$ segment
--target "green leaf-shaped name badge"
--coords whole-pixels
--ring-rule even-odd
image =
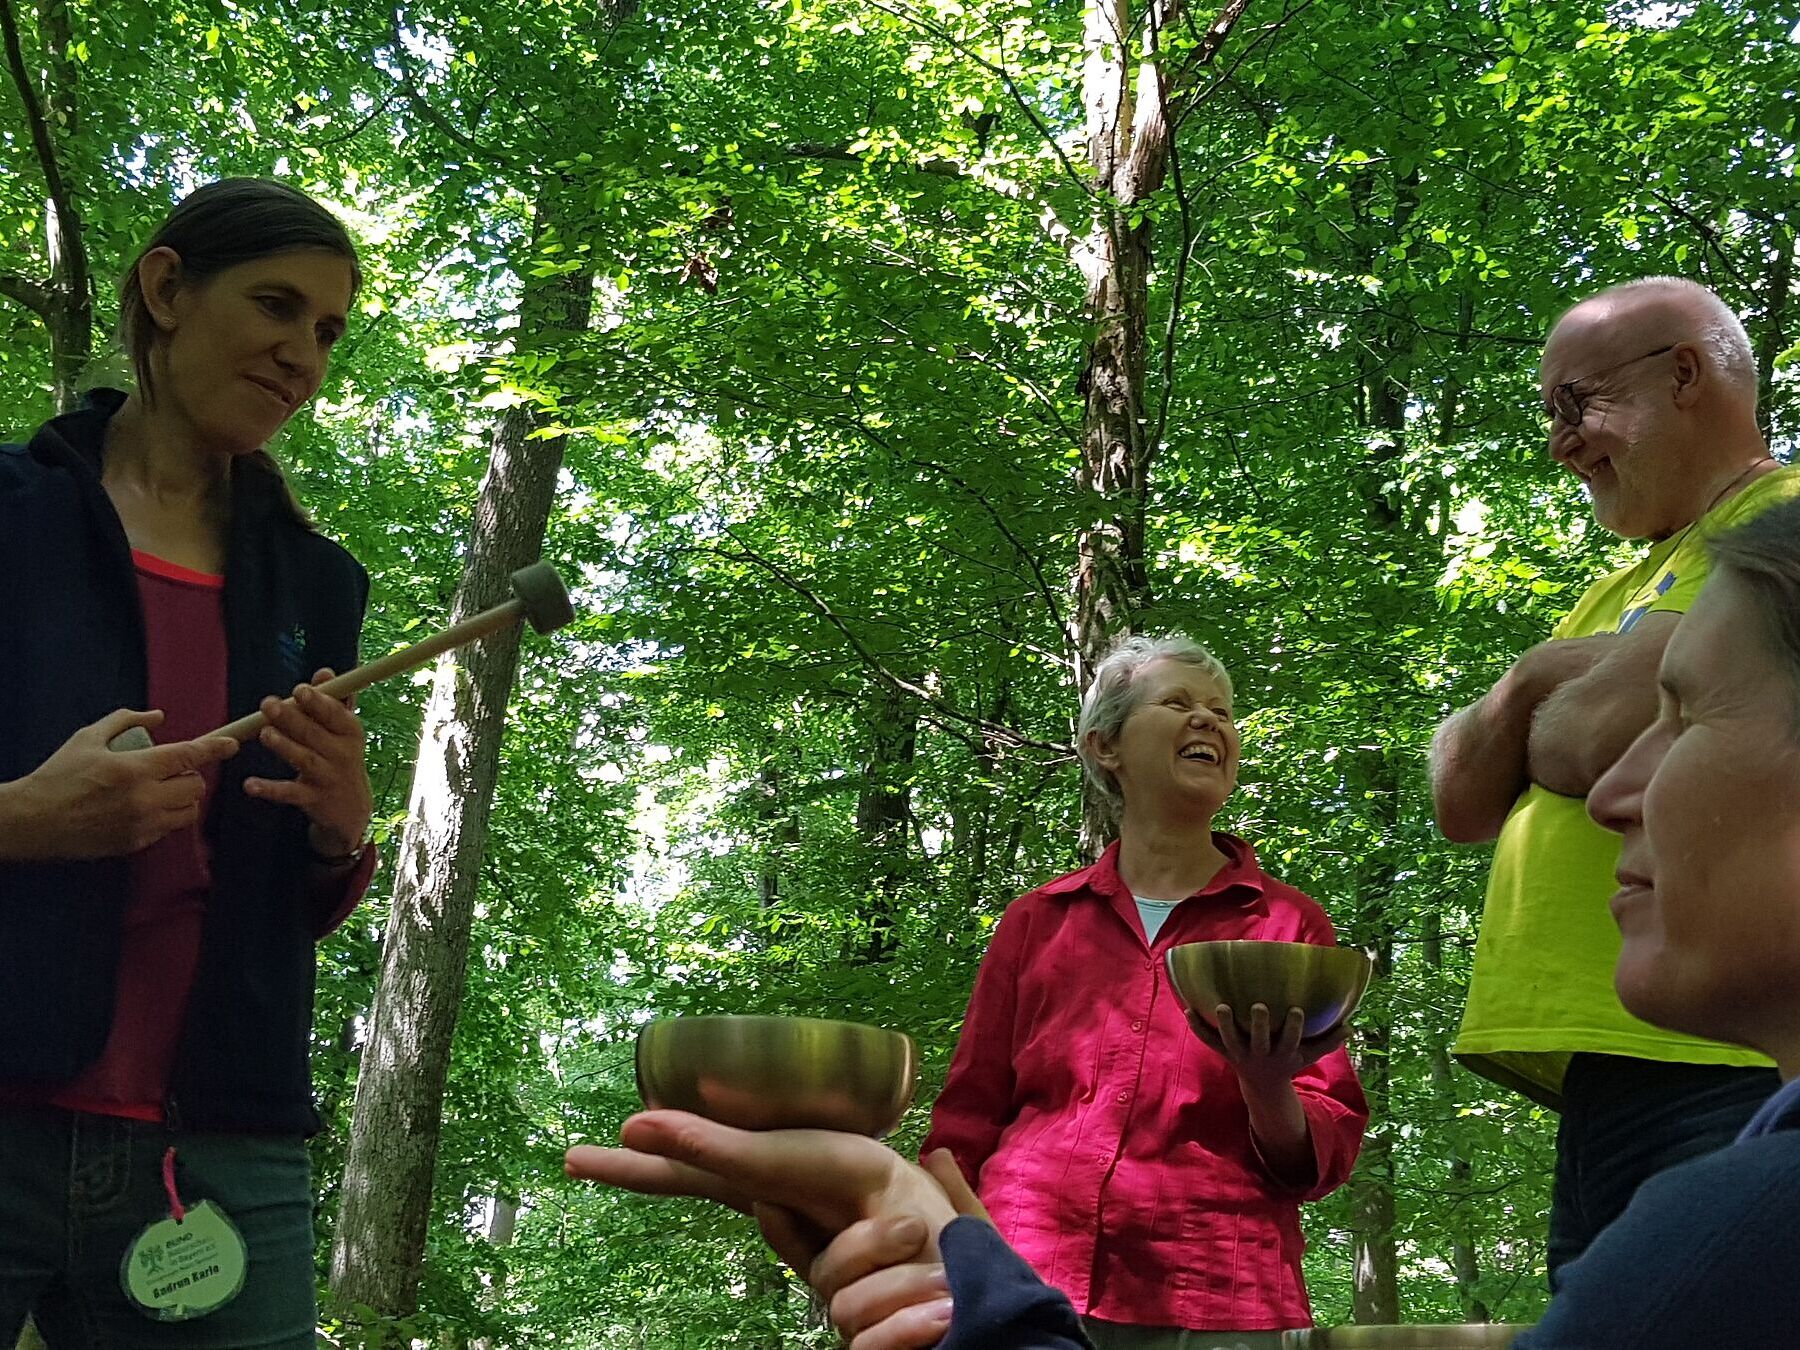
[[[206,1316],[233,1299],[243,1287],[246,1270],[246,1251],[243,1239],[227,1214],[207,1200],[187,1210],[181,1223],[167,1217],[148,1226],[129,1246],[121,1264],[121,1284],[127,1296],[146,1316],[159,1321],[184,1321]]]

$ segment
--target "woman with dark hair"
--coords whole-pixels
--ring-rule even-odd
[[[359,719],[311,685],[355,664],[368,580],[354,558],[312,528],[264,445],[319,390],[361,278],[345,228],[308,196],[276,182],[234,178],[205,186],[180,202],[127,272],[121,290],[120,339],[137,372],[137,391],[95,390],[84,407],[43,424],[26,444],[0,447],[0,809],[0,1195],[0,1343],[9,1345],[29,1313],[52,1346],[312,1347],[315,1321],[311,1185],[304,1139],[318,1128],[308,1064],[316,940],[338,924],[365,892],[375,859],[365,839],[373,806]],[[260,706],[270,726],[246,746],[204,733]],[[130,727],[151,733],[152,749],[116,751],[108,744]]]

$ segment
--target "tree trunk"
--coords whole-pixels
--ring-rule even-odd
[[[1002,776],[1006,771],[1001,747],[993,737],[983,737],[975,754],[975,770],[968,780],[957,785],[952,796],[952,826],[948,854],[954,861],[962,900],[972,909],[979,907],[990,890],[991,869],[997,825],[997,808],[1010,796],[1002,788]],[[1013,715],[1010,680],[1001,670],[987,721],[997,726],[1011,726]]]
[[[1352,1182],[1353,1285],[1352,1320],[1358,1324],[1392,1324],[1400,1321],[1395,1234],[1395,1172],[1392,1141],[1386,1125],[1389,1118],[1391,1026],[1387,1019],[1364,1019],[1359,1027],[1355,1064],[1370,1106],[1372,1126],[1366,1138]],[[1386,941],[1377,943],[1370,952],[1375,965],[1374,980],[1386,979],[1392,972],[1392,946]]]
[[[502,1248],[512,1245],[520,1207],[517,1197],[496,1196],[491,1199],[486,1230],[487,1240],[492,1247]],[[505,1275],[503,1271],[495,1277],[487,1296],[497,1307],[503,1303],[505,1288]],[[505,1350],[501,1344],[484,1337],[471,1341],[469,1350]]]
[[[919,718],[919,702],[889,682],[872,688],[869,721],[871,739],[858,799],[855,823],[863,856],[863,894],[869,907],[867,933],[861,944],[860,962],[869,963],[884,961],[893,955],[895,926],[911,864],[910,832],[912,779]]]
[[[72,37],[66,0],[42,0],[37,12],[38,27],[45,56],[41,83],[29,73],[12,0],[0,0],[0,38],[4,41],[7,65],[26,116],[32,143],[46,185],[45,232],[47,279],[41,281],[14,275],[0,275],[0,293],[36,312],[50,337],[53,396],[59,413],[74,407],[77,382],[90,357],[92,346],[92,283],[70,149],[78,130],[78,92],[76,68],[67,56]]]
[[[763,910],[768,911],[777,907],[781,900],[781,867],[796,855],[800,841],[798,813],[783,800],[783,776],[772,751],[758,770],[759,810],[763,824],[763,853],[758,872],[759,901]]]
[[[384,1316],[405,1316],[416,1310],[450,1052],[465,981],[474,902],[520,634],[514,629],[439,660],[425,717],[406,830],[399,845],[393,901],[369,1032],[362,1054],[338,1230],[332,1252],[332,1290],[340,1305],[364,1304]],[[532,439],[540,414],[524,405],[507,410],[497,429],[452,614],[457,621],[506,598],[510,573],[538,558],[565,448],[563,438]],[[585,329],[592,306],[592,277],[580,272],[525,282],[519,333]],[[548,213],[539,200],[539,238]]]
[[[1770,243],[1772,253],[1765,299],[1755,346],[1759,392],[1759,419],[1765,436],[1771,438],[1786,430],[1779,412],[1773,379],[1776,358],[1786,349],[1787,319],[1792,297],[1793,265],[1796,243],[1794,229],[1785,222],[1772,227]]]
[[[1171,149],[1170,105],[1179,92],[1165,86],[1160,35],[1179,18],[1182,0],[1149,0],[1141,41],[1135,34],[1130,0],[1093,0],[1085,16],[1083,90],[1094,205],[1089,234],[1074,254],[1086,280],[1086,313],[1093,327],[1078,389],[1085,399],[1078,485],[1088,504],[1079,538],[1071,637],[1079,692],[1085,693],[1097,665],[1118,638],[1132,632],[1151,597],[1145,543],[1150,477],[1157,451],[1148,413],[1148,287],[1152,261],[1152,226],[1145,209],[1169,172]],[[1117,830],[1116,816],[1104,796],[1084,782],[1081,854],[1094,859]],[[1210,61],[1242,12],[1246,0],[1231,0],[1208,30],[1203,48],[1183,69],[1187,78]]]
[[[1090,502],[1090,519],[1079,535],[1073,618],[1078,690],[1085,692],[1096,667],[1116,638],[1131,631],[1149,593],[1144,541],[1148,478],[1155,449],[1148,440],[1146,354],[1151,235],[1141,204],[1161,183],[1167,166],[1168,132],[1158,68],[1152,59],[1139,62],[1133,53],[1131,0],[1094,0],[1085,13],[1083,90],[1096,206],[1088,237],[1078,256],[1087,282],[1086,312],[1093,327],[1078,390],[1085,396],[1079,487]],[[1082,857],[1096,857],[1116,831],[1117,819],[1108,800],[1084,780]],[[1134,102],[1133,65],[1138,65],[1140,100]]]
[[[1472,1165],[1460,1150],[1453,1147],[1449,1161],[1449,1210],[1444,1226],[1451,1234],[1451,1264],[1466,1322],[1488,1322],[1493,1315],[1479,1295],[1479,1254],[1470,1234],[1469,1214]],[[1429,1030],[1428,1064],[1432,1086],[1447,1121],[1456,1107],[1453,1070],[1448,1044],[1452,1031],[1447,1025]],[[1427,967],[1435,973],[1443,968],[1442,918],[1436,911],[1428,910],[1421,916],[1423,924],[1422,954]]]

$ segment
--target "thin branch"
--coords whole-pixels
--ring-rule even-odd
[[[940,715],[982,731],[987,738],[1015,746],[1064,755],[1071,753],[1070,747],[1027,737],[1011,728],[962,711],[944,702],[920,685],[895,674],[859,639],[844,619],[818,594],[775,562],[748,548],[738,536],[728,528],[727,533],[739,544],[740,552],[717,549],[707,549],[733,561],[750,564],[762,569],[807,602],[817,614],[835,628],[871,672],[895,689],[913,696]]]
[[[26,113],[34,148],[52,201],[59,216],[65,221],[74,219],[67,186],[63,178],[51,135],[37,91],[25,67],[12,0],[0,0],[0,34],[3,34],[9,68]]]
[[[49,288],[43,284],[30,279],[12,274],[0,274],[0,293],[29,309],[47,322],[49,318],[52,298]],[[0,0],[0,5],[6,4],[8,0]]]
[[[910,166],[914,172],[974,183],[1010,200],[1039,209],[1038,225],[1052,242],[1072,253],[1082,244],[1075,233],[1060,217],[1053,206],[1032,187],[966,161],[945,158],[915,160]],[[795,142],[782,147],[778,153],[790,158],[860,165],[867,164],[866,157],[852,150],[848,145],[819,142]]]
[[[386,113],[391,107],[396,91],[389,90],[371,112],[355,124],[349,131],[317,143],[317,148],[326,149],[352,140],[364,130],[378,117]]]
[[[1702,220],[1661,191],[1650,189],[1650,195],[1689,225],[1699,234],[1706,246],[1716,254],[1722,266],[1739,285],[1747,290],[1754,289],[1752,284],[1721,245],[1719,230],[1709,222]]]
[[[988,60],[947,30],[916,15],[891,8],[877,0],[866,0],[872,7],[938,38],[967,60],[1000,79],[1018,106],[1045,142],[1050,146],[1074,185],[1091,197],[1094,191],[1087,178],[1072,162],[1059,142],[1042,120],[1032,102],[1017,85],[1004,65]]]
[[[1062,613],[1036,557],[1008,525],[1003,516],[986,498],[964,479],[945,466],[926,459],[912,459],[911,464],[936,472],[971,496],[985,511],[998,529],[1029,567],[1036,582],[1038,593],[1044,601],[1058,632],[1066,632]]]
[[[457,145],[482,159],[501,165],[509,165],[513,157],[506,152],[484,145],[456,127],[423,95],[404,43],[402,13],[397,5],[391,15],[392,49],[396,64],[400,69],[400,87],[410,106],[437,130]]]
[[[1182,101],[1175,125],[1180,124],[1194,109],[1208,101],[1217,90],[1227,84],[1246,60],[1281,31],[1290,21],[1312,5],[1315,0],[1301,0],[1277,20],[1263,29],[1205,89]],[[1209,64],[1217,49],[1216,44],[1203,63],[1191,58],[1180,73],[1180,78],[1185,78],[1189,71],[1199,65]]]

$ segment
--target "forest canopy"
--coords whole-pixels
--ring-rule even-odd
[[[1554,1116],[1451,1061],[1488,854],[1447,844],[1433,827],[1423,756],[1437,722],[1484,691],[1625,548],[1592,524],[1578,484],[1546,456],[1536,357],[1558,313],[1601,285],[1666,273],[1704,281],[1746,318],[1772,446],[1786,460],[1793,432],[1795,15],[1755,4],[1250,0],[1198,11],[1182,0],[737,0],[346,4],[323,0],[0,0],[10,73],[0,84],[0,419],[10,440],[123,371],[111,340],[119,272],[175,199],[220,175],[278,176],[320,198],[358,237],[365,281],[322,393],[273,447],[317,521],[372,573],[365,659],[435,630],[538,548],[574,583],[579,618],[482,676],[512,681],[481,806],[411,786],[457,681],[426,670],[363,697],[384,864],[369,900],[322,948],[313,1062],[327,1128],[313,1143],[325,1332],[347,1346],[400,1330],[439,1345],[642,1347],[834,1345],[799,1285],[736,1214],[569,1184],[563,1149],[612,1138],[637,1103],[632,1038],[651,1017],[715,1011],[850,1017],[908,1031],[925,1053],[925,1083],[895,1145],[918,1143],[988,937],[1008,900],[1091,856],[1109,821],[1083,789],[1071,746],[1082,681],[1121,632],[1186,632],[1231,669],[1244,733],[1244,780],[1221,817],[1377,964],[1353,1050],[1375,1114],[1354,1182],[1307,1212],[1307,1273],[1319,1321],[1531,1321],[1541,1309]],[[395,862],[449,821],[469,822],[433,882],[462,897],[463,932],[410,956],[447,990],[409,1091],[437,1121],[405,1166],[424,1178],[417,1244],[345,1196],[359,1078],[375,1025],[385,946],[402,942]],[[392,1297],[333,1300],[332,1284],[362,1243],[399,1270]],[[542,500],[495,543],[481,502]]]

